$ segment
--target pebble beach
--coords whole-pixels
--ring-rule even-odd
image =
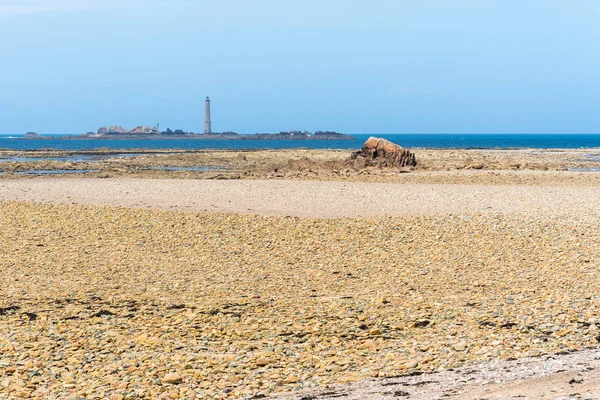
[[[336,385],[346,385],[544,355],[557,355],[600,346],[600,282],[596,276],[600,258],[600,204],[593,183],[551,185],[553,173],[541,171],[545,184],[498,185],[399,183],[345,183],[326,181],[186,181],[173,191],[172,203],[160,203],[149,194],[177,184],[177,180],[64,178],[8,179],[0,183],[0,344],[0,399],[250,398],[296,396]],[[210,189],[222,194],[216,200],[233,206],[204,211],[206,204],[199,200]],[[268,204],[271,212],[247,207],[249,192],[240,197],[239,183],[247,184],[255,203]],[[381,195],[390,208],[368,208]],[[128,190],[142,203],[120,201]],[[345,196],[372,199],[363,203],[344,200]],[[336,206],[318,208],[319,200]]]

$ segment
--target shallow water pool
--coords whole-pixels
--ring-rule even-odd
[[[76,174],[82,174],[95,172],[99,172],[99,170],[30,170],[28,171],[24,171],[14,172],[14,174],[21,175],[55,175]]]

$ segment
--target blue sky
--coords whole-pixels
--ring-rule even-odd
[[[203,131],[203,100],[209,94],[213,103],[213,130],[245,133],[327,129],[350,133],[509,133],[600,132],[600,2],[596,0],[406,0],[251,0],[0,0],[0,134],[24,133],[31,130],[41,133],[82,133],[116,123],[128,127],[160,123],[162,128]]]

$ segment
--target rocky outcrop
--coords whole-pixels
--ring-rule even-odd
[[[110,126],[108,129],[110,134],[111,133],[126,133],[130,132],[121,126],[115,125],[116,126]]]
[[[156,129],[151,127],[145,126],[139,126],[131,130],[127,130],[121,126],[115,125],[108,127],[102,127],[96,132],[100,135],[113,134],[149,134],[156,133]]]
[[[364,144],[361,150],[352,154],[351,161],[356,169],[361,169],[370,166],[393,167],[401,168],[406,167],[414,167],[418,164],[415,155],[410,151],[385,139],[373,137],[370,137]]]
[[[366,166],[366,157],[362,156],[363,155],[358,155],[354,160],[353,166],[357,169],[364,169]]]
[[[129,132],[132,134],[149,134],[156,133],[156,129],[148,126],[139,126],[135,128],[134,128]]]
[[[28,132],[25,134],[25,138],[28,139],[42,139],[42,136],[34,132]]]
[[[130,132],[122,127],[123,126],[113,125],[115,126],[106,127],[102,127],[98,130],[98,134],[124,133],[128,133]]]

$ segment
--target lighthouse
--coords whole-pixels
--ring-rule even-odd
[[[204,130],[204,134],[208,134],[212,133],[211,129],[210,108],[210,101],[209,97],[206,97],[205,104],[205,119]]]

